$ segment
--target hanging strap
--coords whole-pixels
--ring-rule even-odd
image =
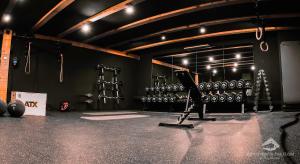
[[[25,71],[26,74],[30,74],[31,72],[31,46],[32,42],[29,42],[28,45],[28,49],[26,58]]]
[[[262,39],[263,35],[263,27],[257,27],[256,32],[256,38],[258,41]]]
[[[257,27],[255,36],[256,36],[257,41],[260,41],[260,50],[263,52],[267,52],[269,50],[269,46],[267,42],[266,40],[265,42],[265,27],[263,21],[262,17],[261,19],[260,17],[258,0],[256,0],[255,9],[256,9],[257,23]]]
[[[59,82],[62,83],[63,81],[63,61],[64,63],[63,59],[63,55],[61,52],[60,57],[60,69]]]

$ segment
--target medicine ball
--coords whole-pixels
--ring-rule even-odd
[[[1,100],[0,101],[0,116],[3,116],[4,114],[7,110],[7,104]]]
[[[68,101],[62,101],[59,106],[59,111],[64,112],[66,112],[71,110],[70,107],[70,102]]]
[[[11,117],[19,117],[23,116],[23,115],[25,111],[25,104],[22,102],[18,100],[17,100],[10,102],[7,108],[8,111]]]

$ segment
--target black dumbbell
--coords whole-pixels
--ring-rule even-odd
[[[221,88],[222,90],[226,90],[228,87],[228,83],[229,83],[226,79],[226,81],[221,82]]]
[[[228,88],[231,89],[235,89],[237,84],[236,80],[231,80],[228,85]]]
[[[235,101],[239,103],[242,102],[243,98],[243,97],[242,93],[239,93],[235,95]]]
[[[160,95],[157,99],[157,102],[161,103],[163,100],[163,99]]]
[[[147,100],[147,103],[149,103],[153,100],[152,99],[149,95],[146,100]]]
[[[167,91],[170,92],[172,91],[172,85],[167,85],[166,88]]]
[[[155,96],[153,96],[151,101],[154,103],[156,103],[157,100]]]
[[[162,95],[162,99],[164,103],[167,103],[168,101],[168,95],[164,94],[166,95]]]
[[[146,92],[149,92],[150,90],[149,86],[148,88],[147,86],[145,89]]]
[[[156,92],[159,92],[160,91],[160,87],[159,86],[155,86],[154,88]]]
[[[182,92],[183,90],[184,92],[184,86],[181,84],[177,85],[179,86],[179,89],[178,90]]]
[[[215,94],[211,96],[211,102],[213,103],[217,103],[219,99],[219,95],[217,94]]]
[[[172,86],[172,90],[173,92],[177,92],[179,88],[178,85],[174,84]]]
[[[174,103],[175,101],[175,97],[171,96],[168,98],[168,100],[170,103]]]
[[[225,93],[226,95],[226,101],[230,103],[234,102],[234,95],[230,93]]]
[[[153,92],[155,91],[155,88],[154,87],[150,87],[150,91]]]
[[[212,89],[213,85],[212,82],[208,82],[207,84],[206,82],[205,89],[207,91],[213,90]]]
[[[144,104],[146,101],[146,97],[144,95],[142,98],[141,96],[141,100]]]
[[[210,97],[209,93],[208,95],[204,95],[201,97],[204,104],[205,103],[206,104],[210,102],[211,95]]]
[[[221,85],[221,82],[219,81],[215,82],[213,84],[213,89],[215,90],[219,90]]]
[[[223,93],[224,94],[220,94],[219,97],[219,102],[223,103],[226,102],[227,98],[227,95]]]
[[[205,90],[206,82],[201,83],[199,85],[199,89],[200,91],[204,91]]]
[[[162,92],[165,92],[166,88],[166,86],[161,86],[160,89]]]
[[[252,83],[249,81],[245,81],[245,88],[249,89],[252,88]]]
[[[245,82],[242,78],[241,80],[237,81],[236,87],[239,89],[241,89],[245,87]]]
[[[97,81],[98,86],[99,85],[101,84],[101,80],[99,78]]]

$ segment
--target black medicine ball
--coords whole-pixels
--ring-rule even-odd
[[[11,102],[10,102],[7,108],[8,112],[9,113],[11,117],[19,117],[23,116],[23,115],[25,111],[25,104],[22,102],[18,100],[16,100]]]

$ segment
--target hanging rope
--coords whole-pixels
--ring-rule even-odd
[[[171,78],[172,82],[174,82],[174,76],[173,78],[174,74],[173,76],[174,72],[173,66],[171,70],[172,72],[172,77],[171,75],[172,80]],[[173,57],[172,55],[172,66],[174,64]]]
[[[195,72],[198,73],[198,62],[197,64],[198,60],[197,58],[198,56],[197,51],[196,53],[196,63],[195,70],[196,68]]]
[[[63,81],[63,63],[64,65],[63,61],[64,63],[63,59],[64,61],[63,56],[63,55],[64,54],[60,53],[60,69],[59,82],[62,83]]]
[[[258,0],[256,0],[255,9],[256,9],[257,21],[257,27],[255,36],[256,36],[257,41],[260,41],[260,48],[262,52],[267,52],[269,50],[269,46],[267,42],[265,40],[265,28],[263,23],[263,19],[260,18],[259,9],[259,7]]]
[[[28,49],[26,58],[25,71],[26,74],[30,74],[31,72],[31,46],[32,42],[29,42],[28,45]]]

